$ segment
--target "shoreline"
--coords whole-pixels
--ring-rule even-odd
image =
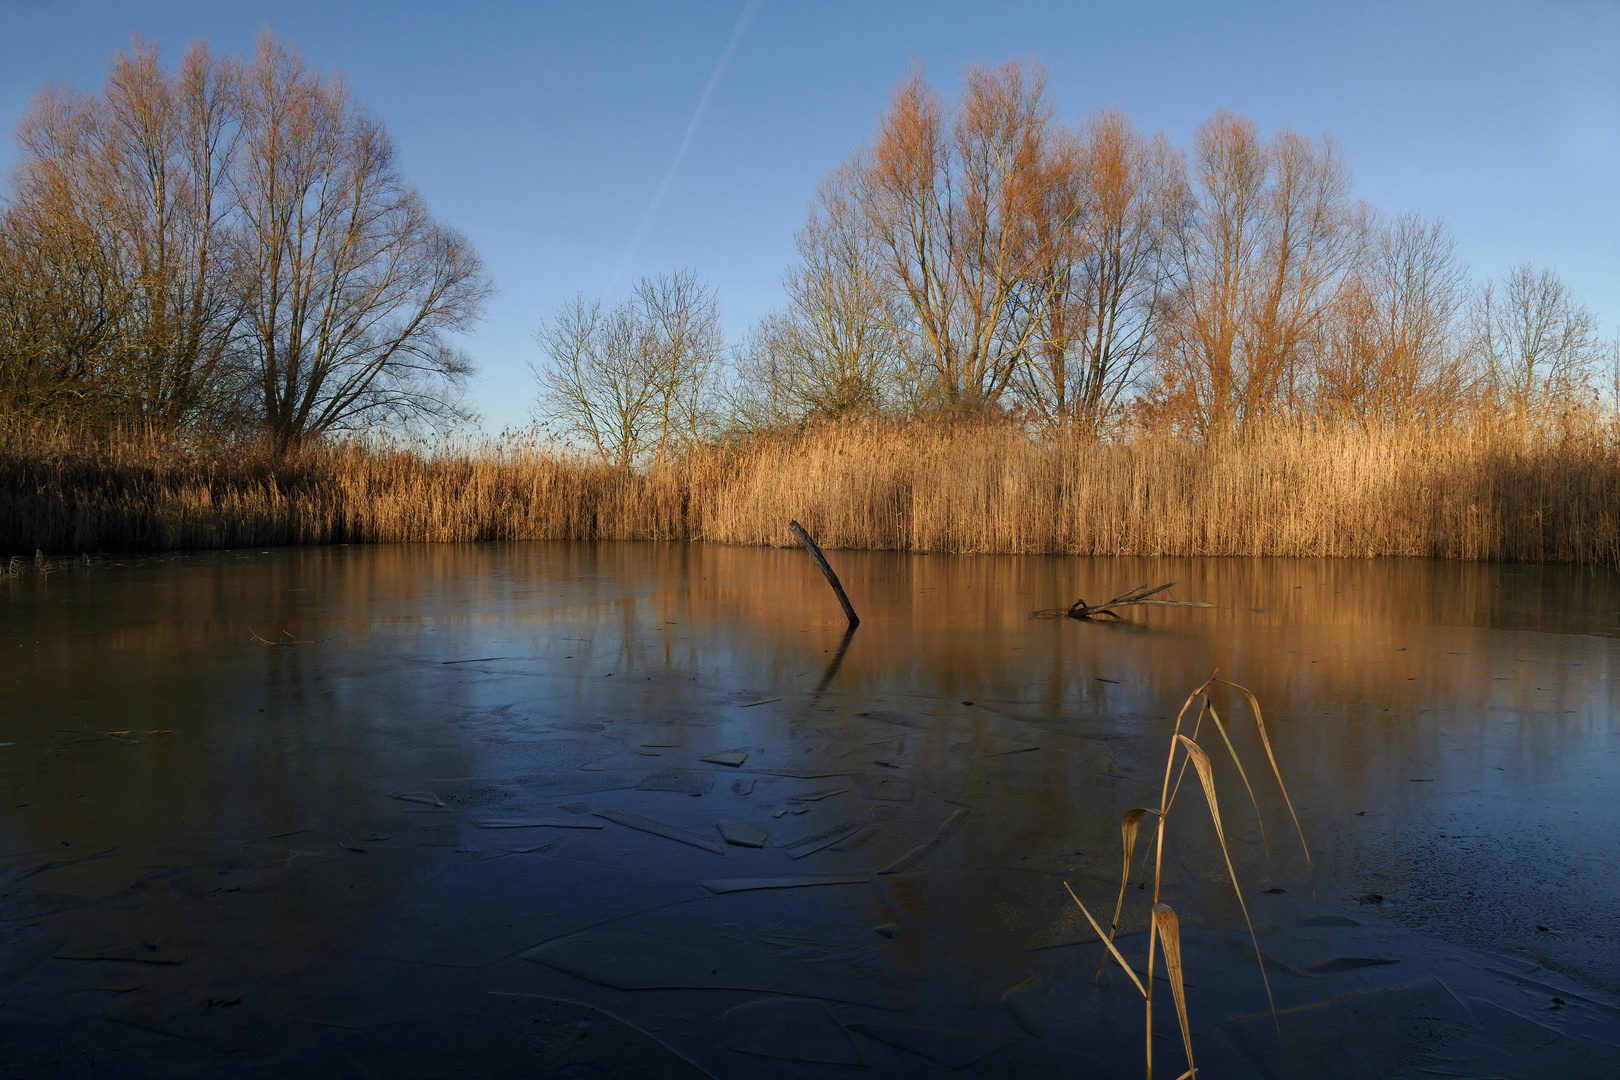
[[[799,519],[828,550],[882,550],[926,553],[1360,558],[1399,556],[1478,561],[1620,565],[1620,455],[1606,429],[1524,433],[1483,425],[1407,436],[1351,429],[1280,428],[1237,444],[1213,445],[1153,433],[1087,444],[1039,440],[1006,422],[852,420],[691,449],[679,458],[627,472],[525,441],[328,443],[280,457],[255,443],[190,449],[137,439],[90,441],[64,434],[0,433],[0,560],[97,552],[166,551],[344,543],[431,543],[497,540],[697,540],[749,546],[791,546],[786,522]]]

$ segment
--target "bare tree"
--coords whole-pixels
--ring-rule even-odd
[[[535,334],[547,360],[530,366],[540,388],[538,412],[601,457],[625,469],[645,460],[670,455],[713,433],[712,390],[723,350],[717,301],[691,271],[638,280],[631,299],[605,312],[599,302],[577,297]]]
[[[1441,422],[1457,412],[1468,400],[1471,382],[1466,351],[1459,341],[1456,325],[1466,286],[1466,271],[1455,254],[1455,244],[1443,222],[1428,222],[1408,213],[1376,229],[1365,264],[1349,280],[1335,312],[1328,319],[1316,374],[1318,402],[1324,413],[1375,426],[1402,427],[1415,422]]]
[[[1286,130],[1265,144],[1250,120],[1222,110],[1200,125],[1194,137],[1194,201],[1181,249],[1178,288],[1162,345],[1157,405],[1159,416],[1215,439],[1299,402],[1310,351],[1362,251],[1365,212],[1348,198],[1350,175],[1330,137],[1316,143]]]
[[[789,303],[784,310],[766,315],[744,343],[735,360],[734,409],[748,426],[773,426],[817,416],[830,417],[874,411],[889,402],[902,364],[900,341],[891,329],[902,319],[874,274],[879,255],[860,226],[858,212],[850,197],[850,169],[840,169],[824,182],[806,223],[794,238],[801,261],[783,275]]]
[[[1471,310],[1472,341],[1497,402],[1521,423],[1531,422],[1572,399],[1575,394],[1585,389],[1601,354],[1596,321],[1551,270],[1536,271],[1528,263],[1514,268],[1501,283],[1486,281]]]
[[[229,256],[229,206],[223,182],[234,142],[228,65],[215,61],[201,42],[191,45],[174,74],[163,72],[155,45],[138,38],[129,53],[116,54],[101,97],[51,87],[39,94],[18,129],[22,156],[7,230],[13,255],[37,272],[25,277],[36,316],[55,315],[51,329],[36,322],[34,344],[48,352],[55,346],[76,354],[70,364],[85,395],[97,397],[123,422],[166,432],[222,405],[220,372],[227,358],[240,304]]]
[[[536,338],[550,363],[530,365],[540,387],[539,413],[562,424],[567,435],[585,440],[597,455],[627,469],[656,445],[660,410],[658,399],[661,380],[641,342],[634,310],[626,304],[604,314],[599,301],[587,301],[582,294],[561,309],[551,322],[537,331]]]
[[[863,228],[881,258],[873,268],[882,288],[900,301],[893,309],[905,316],[892,327],[906,352],[926,359],[940,408],[974,410],[995,405],[1011,384],[1020,363],[1042,331],[1040,313],[1053,246],[1066,244],[1079,209],[1050,198],[1052,119],[1041,70],[1014,61],[994,70],[973,66],[964,73],[961,106],[952,117],[918,70],[896,88],[873,146],[850,162]]]
[[[1601,419],[1609,428],[1611,440],[1620,435],[1620,334],[1602,343],[1598,356],[1598,374],[1597,403]]]
[[[1042,310],[1045,325],[1024,368],[1025,396],[1045,422],[1095,435],[1106,427],[1156,349],[1158,323],[1172,279],[1172,253],[1187,201],[1183,161],[1162,134],[1144,138],[1122,111],[1106,109],[1084,120],[1072,150],[1049,169],[1057,178],[1048,187],[1059,203],[1042,220],[1064,222],[1064,215],[1080,207],[1079,227],[1070,231],[1070,243],[1049,245],[1051,296]]]
[[[659,443],[656,451],[661,456],[687,448],[713,433],[717,422],[712,393],[722,362],[724,343],[717,297],[690,269],[638,280],[634,290],[634,305],[640,317],[644,351],[651,355],[653,367],[661,374]]]
[[[153,45],[138,39],[129,53],[116,56],[100,97],[51,88],[38,95],[18,134],[24,151],[0,239],[6,275],[0,290],[0,382],[34,387],[33,397],[77,401],[79,414],[168,432],[183,424],[245,419],[260,423],[282,447],[335,428],[381,419],[454,414],[454,393],[469,367],[445,336],[473,321],[489,288],[477,258],[461,235],[434,222],[420,199],[397,174],[387,133],[359,107],[342,80],[310,71],[291,48],[266,31],[249,63],[215,59],[200,42],[167,74]]]
[[[123,283],[105,274],[95,246],[80,228],[40,228],[32,217],[35,207],[14,206],[0,216],[0,415],[32,419],[51,417],[99,426],[117,415],[119,405],[100,380],[106,356],[116,350],[116,337],[124,300]]]
[[[769,312],[730,350],[728,378],[719,387],[727,429],[735,433],[747,434],[803,423],[814,411],[804,407],[803,388],[793,362],[782,346],[792,332],[784,312]]]
[[[475,322],[490,289],[479,258],[461,234],[433,220],[421,198],[397,173],[393,143],[381,123],[362,109],[340,76],[312,71],[289,46],[265,32],[236,79],[241,142],[229,178],[241,221],[241,256],[247,280],[244,355],[261,422],[277,442],[285,447],[328,431],[386,419],[460,417],[456,395],[471,366],[446,336]]]

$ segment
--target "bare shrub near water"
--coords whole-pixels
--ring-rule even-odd
[[[67,428],[0,426],[0,555],[355,542],[459,542],[493,540],[697,540],[744,545],[791,545],[785,522],[799,519],[825,547],[952,553],[1324,557],[1415,556],[1470,560],[1620,564],[1620,459],[1608,429],[1584,420],[1534,429],[1484,420],[1415,437],[1351,426],[1274,425],[1243,440],[1212,444],[1152,432],[1113,441],[1043,440],[1012,424],[973,420],[897,421],[852,419],[725,444],[704,444],[640,470],[561,453],[529,439],[315,443],[283,455],[260,443],[186,444],[132,437],[90,439]]]

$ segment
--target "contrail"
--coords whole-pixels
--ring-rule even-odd
[[[758,7],[760,0],[748,0],[737,21],[728,43],[705,86],[674,158],[665,176],[655,192],[643,219],[624,254],[616,265],[605,292],[611,294],[629,262],[647,233],[676,175],[707,105]]]

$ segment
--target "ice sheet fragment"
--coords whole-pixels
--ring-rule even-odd
[[[789,857],[796,860],[821,850],[851,835],[864,826],[860,821],[836,825],[783,845],[784,849]]]
[[[1296,925],[1307,927],[1360,927],[1364,924],[1344,916],[1335,914],[1324,914],[1297,919]]]
[[[593,927],[545,943],[520,954],[522,959],[551,967],[598,984],[621,989],[730,989],[813,997],[894,1010],[915,1009],[919,997],[913,972],[891,968],[866,955],[799,960],[737,936],[735,927],[713,927],[683,911],[666,908],[607,925]],[[714,896],[696,903],[722,906],[729,897]]]
[[[928,840],[900,856],[886,866],[876,872],[880,874],[891,874],[903,872],[919,863],[942,844],[955,830],[970,812],[967,808],[959,808],[946,817],[937,828],[934,835]]]
[[[1432,978],[1405,985],[1350,993],[1312,1005],[1230,1018],[1224,1026],[1268,1080],[1313,1076],[1341,1080],[1364,1076],[1406,1075],[1409,1064],[1476,1027],[1468,1011],[1439,980]]]
[[[778,889],[850,884],[865,884],[870,882],[869,874],[829,875],[783,876],[723,879],[713,879],[700,882],[701,887],[718,894],[770,889]]]
[[[751,822],[737,819],[725,819],[717,822],[717,827],[726,843],[735,846],[758,848],[764,847],[768,839],[767,831]]]
[[[781,770],[773,769],[757,769],[748,771],[766,775],[803,779],[817,779],[846,776],[851,775],[846,771]]]
[[[596,770],[531,774],[517,777],[516,782],[539,796],[568,796],[634,788],[649,774],[642,770]]]
[[[634,814],[609,808],[594,811],[595,815],[626,827],[660,836],[698,847],[719,855],[725,855],[725,846],[718,841],[699,836]]]
[[[1368,967],[1392,964],[1400,962],[1397,958],[1381,957],[1361,957],[1347,956],[1328,958],[1311,964],[1305,969],[1312,974],[1331,974]]]
[[[712,773],[700,770],[676,768],[671,768],[652,773],[636,785],[639,790],[648,791],[672,791],[690,795],[695,797],[709,793],[714,787],[714,777]]]
[[[850,1030],[907,1051],[952,1069],[963,1068],[995,1051],[1010,1045],[1016,1040],[994,1035],[900,1024],[872,1023],[856,1023],[849,1026]]]
[[[848,787],[839,787],[808,792],[789,796],[787,801],[798,802],[815,802],[849,791]]]
[[[62,950],[52,954],[53,959],[91,961],[104,961],[172,966],[182,964],[189,958],[189,953],[175,948],[168,948],[142,943],[99,950]]]
[[[600,821],[594,821],[587,817],[579,817],[515,818],[491,818],[473,819],[472,824],[478,828],[491,829],[502,829],[546,827],[570,829],[600,829],[605,828]]]
[[[865,1066],[865,1059],[847,1032],[822,1001],[803,998],[771,998],[736,1006],[725,1013],[722,1040],[729,1049],[770,1058],[831,1064]]]
[[[914,798],[915,786],[914,781],[901,777],[884,775],[858,777],[857,783],[861,797],[872,801],[909,802]]]
[[[968,750],[974,758],[989,758],[1036,751],[1040,749],[1039,744],[997,739],[970,741],[951,745],[952,750]]]

